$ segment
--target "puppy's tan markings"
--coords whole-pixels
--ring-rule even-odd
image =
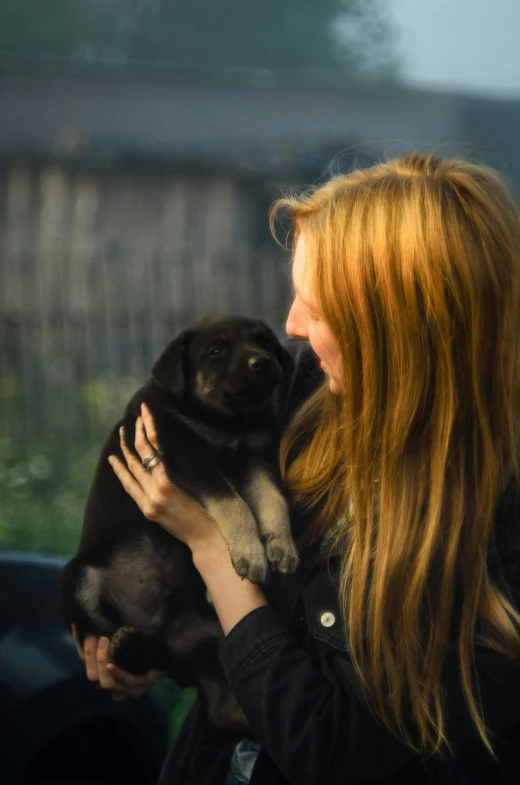
[[[84,567],[76,594],[78,603],[82,606],[90,619],[101,631],[108,631],[110,626],[105,618],[99,610],[99,605],[103,584],[101,572],[100,568],[96,568],[91,566]]]
[[[195,389],[198,395],[202,398],[212,395],[215,389],[215,385],[213,379],[209,377],[207,373],[201,370],[196,373],[195,380]]]
[[[260,533],[264,540],[267,557],[271,565],[275,567],[282,573],[293,573],[298,565],[299,557],[291,535],[289,511],[286,500],[265,471],[260,469],[254,471],[248,481],[241,489],[241,493],[256,517]]]
[[[247,578],[255,583],[266,583],[268,575],[268,564],[265,551],[260,540],[255,519],[247,504],[238,494],[234,493],[233,497],[219,500],[207,497],[203,501],[204,509],[218,524],[227,543],[236,572],[242,577]]]

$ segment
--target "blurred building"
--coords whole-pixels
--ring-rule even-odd
[[[70,76],[5,73],[0,75],[0,161],[8,215],[1,218],[24,227],[25,245],[54,242],[71,249],[80,242],[78,235],[86,232],[96,252],[116,246],[124,251],[142,248],[155,252],[199,249],[209,242],[215,253],[268,243],[266,209],[280,187],[313,181],[323,173],[334,155],[342,168],[376,159],[383,153],[420,148],[469,153],[500,169],[514,182],[520,182],[520,154],[516,148],[520,127],[520,103],[386,86],[330,83],[303,86],[279,81],[270,70],[249,73],[165,80],[107,76]],[[39,193],[38,206],[27,195],[27,190]],[[24,200],[33,207],[21,220]],[[44,229],[47,222],[55,223],[54,229]]]
[[[270,237],[267,219],[269,205],[285,188],[315,181],[327,173],[373,162],[385,154],[424,148],[444,154],[467,153],[500,169],[515,183],[520,184],[520,103],[386,86],[317,81],[303,85],[265,70],[158,78],[3,71],[0,77],[0,396],[9,406],[8,432],[31,439],[46,429],[70,428],[78,432],[75,410],[64,392],[105,374],[143,380],[154,357],[177,331],[196,318],[215,312],[241,312],[262,316],[281,333],[290,294],[284,255]]]

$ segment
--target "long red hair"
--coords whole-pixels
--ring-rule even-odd
[[[486,562],[495,508],[506,481],[520,470],[517,461],[520,317],[520,216],[501,176],[484,166],[421,154],[412,154],[339,177],[296,198],[282,198],[272,207],[271,226],[282,208],[290,210],[294,234],[305,233],[309,281],[325,318],[340,346],[344,370],[344,394],[334,396],[325,383],[296,415],[285,434],[281,449],[282,470],[293,501],[316,511],[313,533],[321,534],[352,504],[355,513],[338,533],[341,550],[340,602],[352,660],[371,708],[392,732],[424,756],[451,748],[446,734],[444,660],[450,644],[458,660],[463,694],[483,742],[493,754],[474,670],[474,649],[476,642],[512,658],[520,658],[520,616],[507,595],[491,581]],[[307,434],[304,447],[289,461],[303,434]]]

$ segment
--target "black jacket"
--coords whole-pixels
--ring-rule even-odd
[[[494,652],[476,647],[476,661],[481,683],[485,719],[489,728],[497,734],[493,742],[501,767],[496,766],[480,740],[465,705],[459,684],[454,650],[449,675],[448,735],[455,749],[455,758],[442,765],[438,759],[423,760],[378,724],[367,709],[349,656],[340,621],[337,593],[327,570],[326,549],[318,544],[305,550],[296,574],[290,578],[274,576],[266,592],[271,605],[252,611],[231,630],[220,648],[220,662],[262,749],[253,772],[251,785],[343,785],[370,782],[398,785],[426,783],[516,785],[520,784],[520,662],[508,660]],[[235,741],[207,725],[201,703],[196,701],[164,766],[159,785],[223,785]],[[498,580],[504,578],[512,591],[516,607],[520,607],[519,574],[520,535],[518,494],[509,488],[497,510],[496,547],[490,547],[490,572]],[[294,342],[290,346],[297,362],[291,384],[283,393],[287,418],[320,381],[322,375],[306,342]]]

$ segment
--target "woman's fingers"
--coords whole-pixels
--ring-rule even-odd
[[[109,662],[109,639],[105,637],[97,638],[93,636],[87,636],[85,640],[85,660],[88,679],[97,683],[110,694],[113,699],[119,701],[139,697],[164,676],[163,672],[156,670],[151,670],[143,675],[134,675],[120,668]]]
[[[105,637],[100,637],[97,652],[97,663],[98,667],[99,683],[102,688],[108,690],[117,689],[117,682],[106,668],[109,662],[109,639]]]
[[[83,647],[80,643],[76,625],[72,624],[71,627],[71,634],[77,649],[79,656],[82,661],[85,661],[85,657]]]
[[[146,457],[140,454],[139,450],[138,450],[140,458],[135,455],[129,448],[127,444],[123,427],[121,427],[119,432],[122,451],[126,461],[129,471],[131,472],[135,479],[141,481],[146,480],[147,473],[142,463],[142,458]],[[138,441],[142,438],[138,435],[143,429],[140,423],[141,418],[139,417],[136,422],[135,430],[136,438],[135,436],[136,450]],[[152,447],[149,445],[148,453],[152,452]]]
[[[139,691],[131,684],[127,684],[122,680],[117,678],[111,669],[110,671],[111,666],[109,662],[109,639],[102,636],[99,640],[97,655],[97,661],[99,680],[99,685],[104,689],[109,692],[114,699],[125,699],[129,697],[138,697],[144,690]]]
[[[148,459],[155,456],[159,459],[148,470],[141,466],[140,470],[145,472],[144,482],[143,485],[149,484],[150,487],[158,484],[163,484],[167,477],[161,458],[160,460],[159,449],[155,429],[151,416],[148,411],[148,426],[146,427],[142,416],[139,416],[136,422],[135,435],[135,447],[142,463],[144,459]],[[153,443],[148,437],[148,427],[152,432]]]
[[[128,470],[144,492],[147,495],[151,498],[154,490],[158,487],[157,480],[161,486],[165,485],[169,485],[162,461],[158,461],[155,467],[151,471],[147,471],[143,464],[143,459],[152,456],[157,452],[153,446],[148,440],[145,432],[142,417],[138,417],[136,422],[135,431],[135,440],[134,444],[138,455],[137,457],[129,448],[126,442],[123,428],[120,429],[120,436],[121,448],[127,464]]]
[[[85,660],[87,678],[91,681],[98,682],[99,680],[98,664],[97,660],[98,638],[91,635],[85,636],[84,645],[84,662]]]
[[[162,460],[148,464],[148,472],[143,465],[143,460],[154,457],[158,452],[157,436],[153,419],[149,411],[142,405],[143,416],[137,417],[135,429],[135,452],[126,444],[124,429],[120,428],[120,438],[124,461],[113,455],[109,457],[109,461],[116,475],[126,491],[136,503],[146,518],[159,524],[167,531],[188,544],[197,525],[207,528],[210,518],[204,514],[206,520],[201,523],[203,510],[171,483]],[[146,418],[146,430],[144,421]]]
[[[117,456],[112,455],[108,459],[113,470],[120,481],[124,489],[134,500],[142,510],[146,503],[146,495],[142,487],[133,475]]]
[[[141,404],[141,410],[144,433],[148,441],[155,451],[159,452],[159,445],[154,421],[149,409],[145,404]]]
[[[150,471],[146,469],[142,463],[145,458],[149,459],[155,456],[159,458],[158,449],[149,441],[142,416],[137,417],[135,429],[135,448],[141,460],[141,466],[140,471],[145,471],[148,476]],[[159,466],[160,460],[154,465]]]
[[[161,672],[156,670],[152,670],[145,674],[140,676],[136,676],[114,666],[108,666],[115,683],[113,690],[111,690],[111,695],[116,699],[116,695],[134,698],[140,697],[149,689],[157,683],[165,675]]]
[[[134,675],[111,663],[107,666],[110,673],[117,683],[124,685],[127,689],[145,690],[157,683],[160,679],[164,677],[164,672],[153,669],[142,675]]]

